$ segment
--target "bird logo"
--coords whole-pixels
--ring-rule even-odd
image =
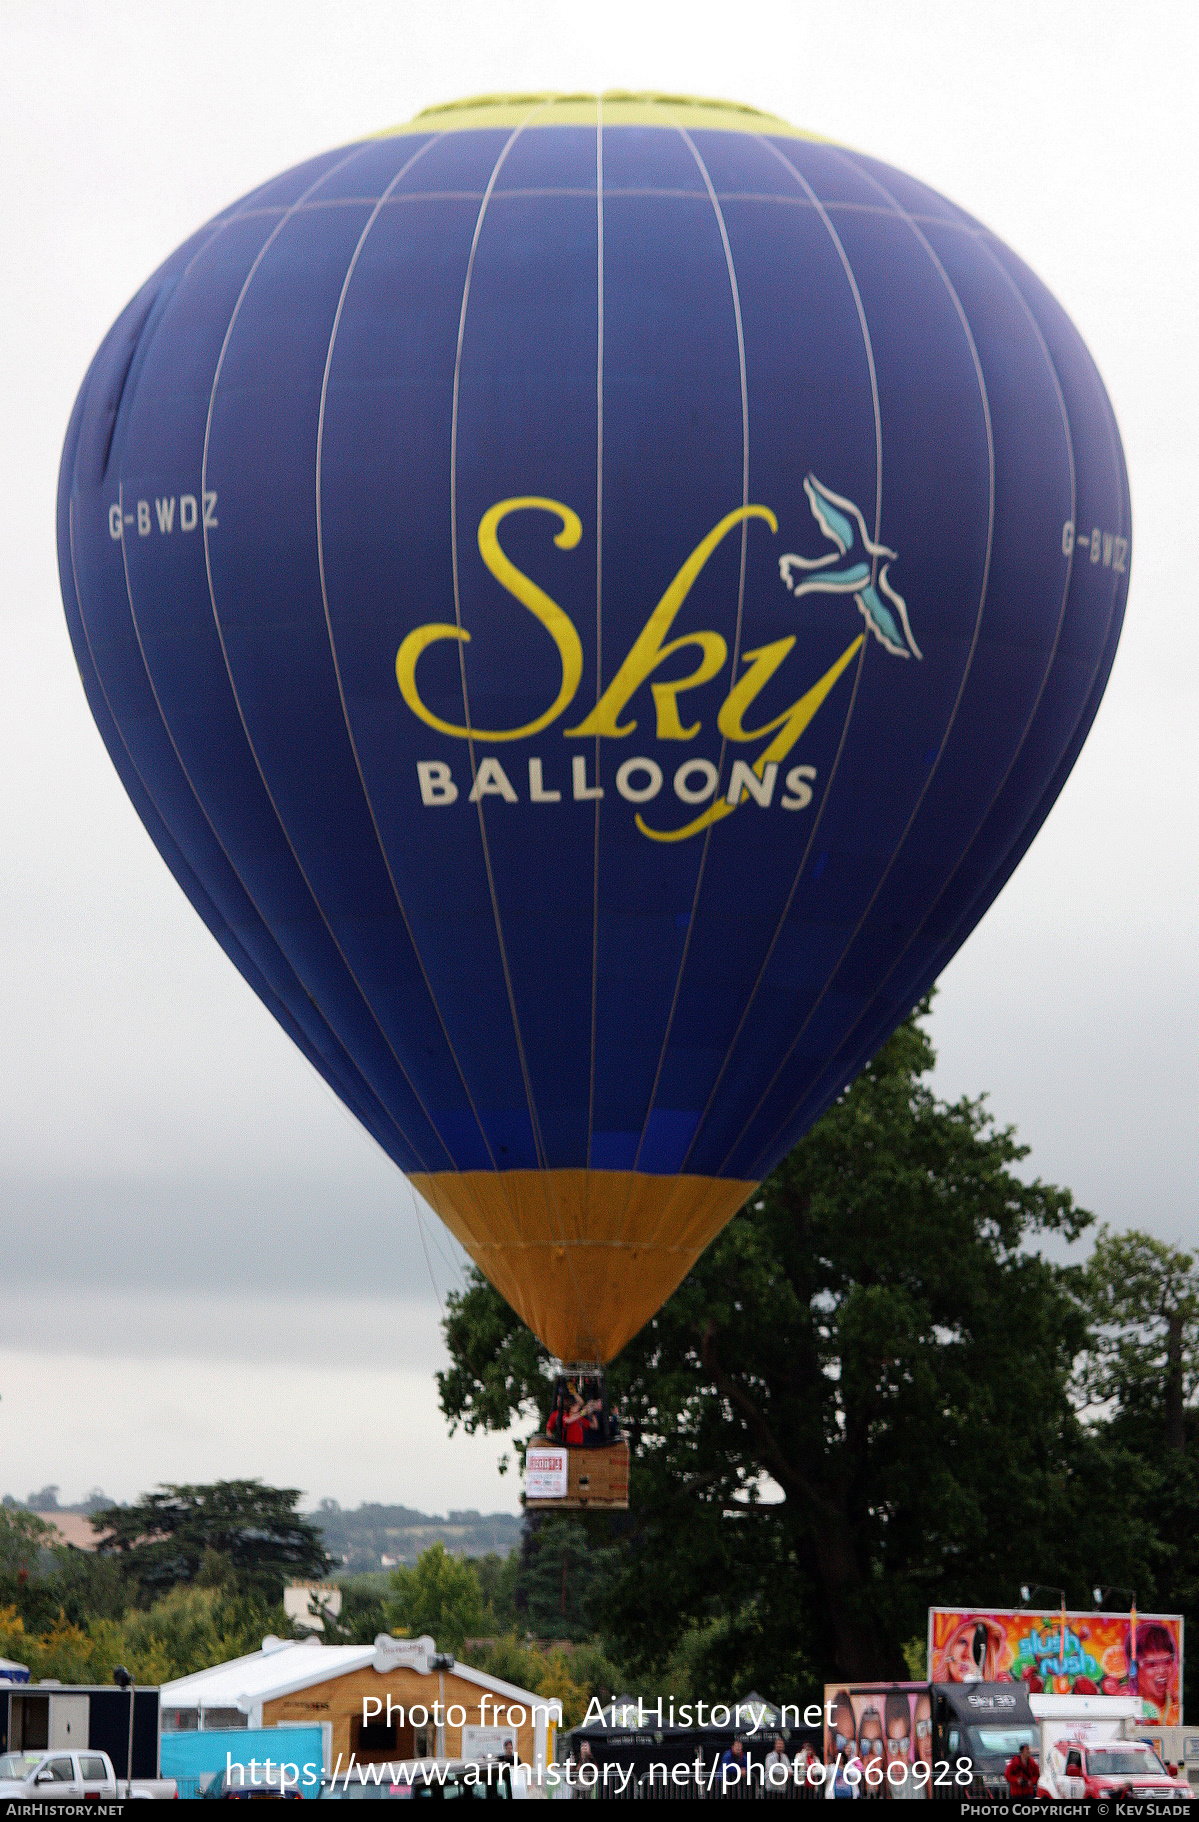
[[[888,582],[888,570],[898,553],[870,538],[861,511],[852,501],[831,491],[810,472],[803,480],[811,511],[824,536],[837,548],[813,559],[790,553],[779,558],[780,579],[796,598],[809,593],[852,594],[867,626],[890,654],[904,658],[922,656],[911,630],[905,601]],[[884,561],[875,576],[878,558]]]

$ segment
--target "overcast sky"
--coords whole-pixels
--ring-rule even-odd
[[[452,97],[505,90],[655,89],[741,99],[885,159],[932,184],[991,225],[1048,281],[1088,341],[1110,390],[1124,438],[1135,512],[1132,584],[1121,650],[1091,738],[1044,830],[992,911],[943,976],[933,1024],[942,1093],[985,1091],[1033,1148],[1029,1169],[1067,1185],[1100,1217],[1199,1245],[1199,955],[1194,904],[1199,874],[1199,614],[1195,578],[1199,156],[1195,126],[1199,8],[1178,4],[903,4],[815,0],[553,5],[520,0],[391,0],[391,4],[0,0],[0,137],[7,192],[0,227],[4,391],[0,436],[0,1257],[0,1493],[60,1483],[64,1502],[97,1485],[124,1499],[160,1481],[258,1474],[318,1497],[517,1510],[516,1475],[499,1476],[497,1439],[448,1439],[431,1375],[443,1360],[438,1297],[459,1280],[460,1254],[404,1182],[300,1057],[230,966],[174,884],[125,797],[85,705],[63,620],[54,553],[55,480],[66,418],[92,352],[128,296],[175,245],[219,208],[282,168]]]

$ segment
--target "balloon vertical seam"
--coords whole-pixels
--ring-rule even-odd
[[[864,643],[858,656],[851,693],[834,759],[800,860],[770,942],[684,1158],[684,1168],[699,1137],[764,980],[771,959],[782,934],[832,792],[856,703],[867,650]],[[754,135],[789,172],[809,196],[835,248],[854,299],[869,374],[875,427],[876,491],[874,542],[879,542],[881,535],[882,479],[882,448],[881,415],[873,348],[864,307],[849,258],[824,205],[798,167],[762,135]]]
[[[588,1325],[585,1304],[571,1257],[547,1161],[521,1031],[486,832],[484,808],[481,796],[476,803],[482,849],[510,1012],[548,1215],[552,1211],[574,1286],[581,1324],[597,1352],[596,1341]],[[457,443],[461,369],[468,304],[474,263],[489,202],[500,172],[513,145],[537,109],[532,109],[507,138],[490,176],[477,216],[464,281],[456,348],[451,418],[450,497],[451,553],[455,618],[460,635],[462,627],[457,538]],[[463,641],[457,640],[465,726],[472,779],[477,778]],[[524,1236],[518,1219],[518,1234]]]
[[[324,1055],[303,1029],[286,1003],[251,957],[225,915],[189,865],[187,870],[201,899],[211,909],[213,920],[225,930],[230,946],[245,958],[247,971],[241,970],[249,982],[251,973],[262,980],[267,993],[299,1035],[295,1040],[324,1083],[342,1099],[347,1095],[358,1104],[353,1110],[368,1132],[396,1163],[401,1163],[394,1150],[383,1144],[379,1131],[385,1130],[388,1115],[382,1104],[359,1075],[351,1060],[315,1006],[313,1010],[316,1023],[325,1033],[333,1054]],[[74,499],[68,501],[68,541],[72,581],[78,613],[79,626],[95,680],[116,737],[152,811],[169,835],[170,829],[165,812],[142,769],[136,761],[115,713],[107,686],[98,664],[82,606],[82,591],[79,583],[75,546]],[[188,788],[238,891],[243,892],[250,914],[259,922],[266,941],[276,952],[282,972],[290,977],[299,993],[303,995],[303,988],[286,957],[282,953],[215,835],[184,769],[147,672],[147,683],[165,735]],[[343,1062],[345,1066],[342,1090],[334,1089],[329,1075],[342,1073]],[[209,245],[222,230],[219,226],[204,244]],[[132,618],[128,579],[125,574],[125,588]],[[236,957],[226,948],[225,953],[239,967]],[[200,248],[189,263],[185,272],[204,249]],[[118,480],[118,502],[123,497]],[[373,1101],[375,1112],[368,1112]],[[280,1013],[273,1013],[283,1023]],[[384,1123],[376,1130],[378,1120]],[[138,628],[133,620],[135,636]]]
[[[206,516],[201,527],[207,580],[214,621],[233,699],[244,737],[276,821],[313,904],[367,1012],[426,1119],[432,1133],[448,1158],[449,1153],[430,1117],[421,1096],[395,1052],[375,1012],[354,975],[308,879],[277,806],[250,735],[235,682],[216,605]],[[325,180],[363,154],[367,147],[357,144],[331,167],[323,171],[281,215],[255,257],[239,291],[222,342],[211,384],[201,463],[201,489],[206,487],[208,455],[214,408],[224,360],[243,301],[266,254],[280,232]],[[416,1159],[427,1169],[421,1152],[388,1107],[387,1116]],[[123,545],[127,588],[129,584],[127,554]]]
[[[986,879],[981,890],[962,912],[949,935],[943,938],[931,967],[926,967],[917,997],[921,997],[1003,888],[1042,827],[1076,761],[1098,709],[1115,656],[1115,645],[1107,655],[1121,591],[1115,576],[1104,637],[1086,697],[1052,775],[1041,794],[1037,806],[1010,851],[1001,857]],[[1084,343],[1083,347],[1104,404],[1104,416],[1116,474],[1121,478],[1118,526],[1124,532],[1127,478],[1113,412],[1102,378]],[[985,894],[985,900],[975,917],[974,909]]]
[[[412,156],[404,162],[378,198],[354,248],[342,286],[332,326],[323,372],[318,422],[315,470],[315,504],[318,568],[323,609],[343,718],[366,806],[399,913],[472,1114],[494,1169],[495,1159],[414,936],[382,837],[351,725],[330,614],[324,560],[322,512],[322,461],[327,393],[334,348],[350,283],[364,245],[386,202],[409,170],[444,136],[433,133]],[[457,1165],[447,1144],[445,1148],[456,1170]]]
[[[525,115],[506,140],[489,177],[476,219],[464,280],[456,347],[451,416],[450,484],[450,540],[455,619],[459,634],[458,653],[468,756],[473,783],[478,780],[463,648],[457,533],[457,440],[461,366],[468,303],[474,262],[489,201],[507,155],[535,110]],[[530,1082],[522,1044],[509,967],[504,946],[497,899],[486,836],[482,798],[475,801],[482,849],[507,996],[539,1165],[544,1170],[544,1155],[537,1124]],[[519,1217],[513,1212],[518,1235],[524,1237]]]
[[[596,147],[597,260],[596,517],[596,706],[600,703],[603,685],[602,642],[603,459],[604,311],[604,215],[603,192],[603,104],[601,96],[597,100]],[[595,799],[594,813],[592,973],[588,1113],[586,1164],[590,1172],[594,1125],[597,1029],[599,917],[599,837],[601,798]],[[595,735],[595,778],[600,785],[601,738]],[[584,1228],[587,1232],[587,1213],[585,1201]]]
[[[988,395],[978,351],[962,303],[944,267],[916,221],[878,179],[864,171],[865,178],[884,195],[921,244],[949,293],[964,334],[977,377],[986,435],[989,469],[989,500],[987,542],[979,604],[973,636],[952,709],[937,750],[903,832],[840,956],[759,1100],[721,1166],[722,1171],[747,1135],[843,964],[906,841],[942,757],[966,688],[977,646],[985,608],[993,546],[995,495],[995,455]],[[770,1148],[794,1116],[794,1107],[772,1134],[766,1145],[758,1147],[758,1157]],[[857,169],[844,153],[833,147],[833,156]]]
[[[1074,570],[1074,546],[1067,557],[1064,587],[1052,644],[1039,685],[1019,739],[974,834],[970,837],[938,894],[884,974],[873,983],[873,997],[877,997],[927,925],[962,870],[980,833],[999,801],[1029,737],[1048,685],[1064,628]],[[1071,523],[1076,513],[1076,468],[1072,431],[1057,369],[1045,339],[1026,299],[1001,261],[984,244],[983,251],[997,269],[1002,282],[1010,289],[1028,320],[1052,379],[1063,425],[1068,462],[1071,502]],[[836,1069],[837,1058],[842,1056],[871,1012],[872,1002],[868,1002],[832,1057],[823,1063],[822,1072]]]
[[[707,167],[685,127],[676,123],[676,130],[688,148],[702,176],[719,231],[730,288],[737,344],[742,426],[742,510],[748,506],[749,480],[749,417],[745,343],[736,272],[725,220]],[[663,1070],[688,959],[706,868],[712,832],[710,827],[705,831],[690,914],[653,1082],[634,1161],[634,1172],[640,1159]],[[738,594],[732,658],[732,676],[736,676],[743,617],[748,525],[744,518],[741,525]],[[717,770],[718,788],[728,742],[722,734]],[[655,1240],[665,1214],[665,1208],[654,1231]]]

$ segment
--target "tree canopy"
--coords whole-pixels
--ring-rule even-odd
[[[4,1505],[0,1507],[0,1583],[9,1578],[26,1574],[38,1564],[43,1554],[58,1542],[58,1535],[52,1525],[35,1513],[16,1506]]]
[[[485,1613],[479,1579],[467,1564],[449,1554],[441,1542],[435,1542],[412,1567],[400,1567],[391,1574],[392,1595],[386,1610],[393,1629],[411,1636],[431,1635],[440,1650],[461,1653],[466,1636],[483,1632]]]
[[[1164,1446],[1176,1453],[1185,1451],[1199,1393],[1199,1267],[1190,1253],[1140,1232],[1116,1233],[1103,1226],[1085,1275],[1084,1292],[1092,1319],[1088,1350],[1080,1375],[1090,1402],[1118,1419],[1161,1429]]]
[[[90,1521],[98,1536],[97,1551],[103,1556],[118,1557],[126,1574],[150,1597],[197,1578],[206,1559],[214,1554],[234,1572],[244,1588],[278,1602],[285,1580],[323,1575],[328,1561],[317,1527],[298,1513],[299,1489],[271,1488],[256,1479],[223,1481],[207,1485],[167,1485],[143,1496],[131,1506],[106,1506],[93,1514]]]
[[[1136,1528],[1137,1552],[1122,1574],[1097,1574],[1095,1579],[1137,1587],[1139,1605],[1199,1618],[1199,1267],[1193,1254],[1138,1231],[1116,1233],[1104,1226],[1082,1280],[1082,1295],[1091,1320],[1088,1345],[1076,1369],[1080,1398],[1102,1436],[1106,1470],[1120,1487],[1122,1503]],[[1190,1711],[1199,1699],[1199,1662],[1193,1649],[1186,1663]]]

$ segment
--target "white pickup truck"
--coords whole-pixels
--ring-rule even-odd
[[[97,1750],[70,1752],[58,1750],[34,1750],[0,1755],[0,1800],[19,1798],[58,1801],[128,1797],[135,1799],[174,1798],[178,1793],[175,1779],[133,1779],[131,1787],[124,1779],[118,1780],[108,1754]]]

